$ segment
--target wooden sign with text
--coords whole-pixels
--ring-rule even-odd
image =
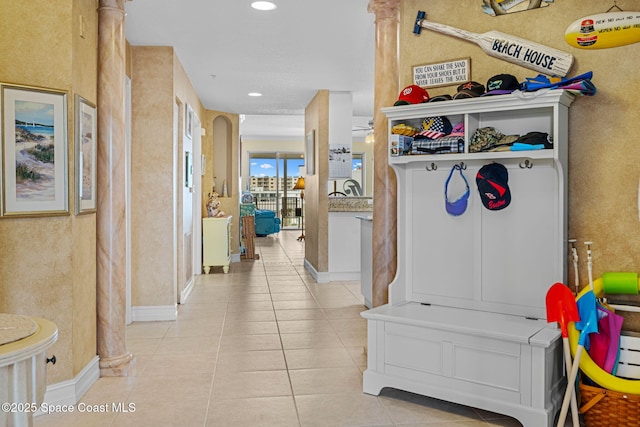
[[[413,66],[413,80],[414,84],[423,87],[433,87],[455,85],[471,80],[470,76],[471,72],[470,58],[462,58],[444,62]]]

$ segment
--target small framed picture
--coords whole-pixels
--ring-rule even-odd
[[[30,216],[63,215],[69,213],[68,202],[67,93],[62,91],[33,87],[2,85],[2,125],[3,129],[2,160],[2,216]]]
[[[193,111],[189,104],[186,104],[185,115],[185,136],[191,139],[192,138],[193,124]]]
[[[305,152],[306,174],[309,175],[315,175],[315,130],[311,130],[306,136]]]
[[[185,187],[191,189],[193,186],[193,161],[192,156],[190,151],[185,151],[184,154],[185,164],[184,162],[185,183]]]
[[[76,214],[95,212],[97,207],[96,199],[97,183],[97,124],[96,109],[95,105],[81,97],[76,95],[75,102],[75,208]]]

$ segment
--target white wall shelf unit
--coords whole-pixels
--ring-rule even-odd
[[[377,395],[385,386],[400,389],[512,416],[528,427],[550,426],[559,409],[565,384],[562,372],[562,345],[557,327],[546,322],[545,295],[552,283],[566,281],[566,245],[568,109],[575,96],[562,90],[551,90],[546,92],[504,95],[385,108],[390,128],[399,123],[416,126],[426,117],[446,116],[453,124],[463,122],[465,129],[463,153],[390,156],[389,161],[398,178],[397,273],[389,288],[389,303],[362,313],[368,321],[368,367],[364,374],[363,387],[366,393]],[[469,152],[470,141],[475,130],[489,125],[506,135],[545,132],[553,137],[553,149],[495,152]],[[498,162],[507,167],[512,200],[504,210],[490,211],[481,203],[475,180],[476,173],[484,164]],[[445,210],[444,189],[446,178],[454,164],[462,164],[471,192],[466,212],[459,216],[451,216]]]

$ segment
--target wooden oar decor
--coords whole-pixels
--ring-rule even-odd
[[[496,31],[491,31],[480,34],[467,31],[446,25],[425,20],[427,14],[423,11],[418,11],[413,33],[419,35],[423,28],[471,41],[481,47],[486,54],[528,68],[532,69],[547,75],[563,77],[567,75],[573,63],[574,58],[571,54],[523,39]]]

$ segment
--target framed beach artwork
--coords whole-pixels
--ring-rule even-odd
[[[75,103],[75,209],[76,214],[81,214],[95,212],[97,208],[97,201],[96,197],[97,185],[97,125],[96,106],[76,94]]]
[[[2,193],[3,197],[2,216],[31,216],[68,214],[68,177],[67,124],[67,96],[65,92],[31,87],[3,85],[1,89],[2,93]]]

